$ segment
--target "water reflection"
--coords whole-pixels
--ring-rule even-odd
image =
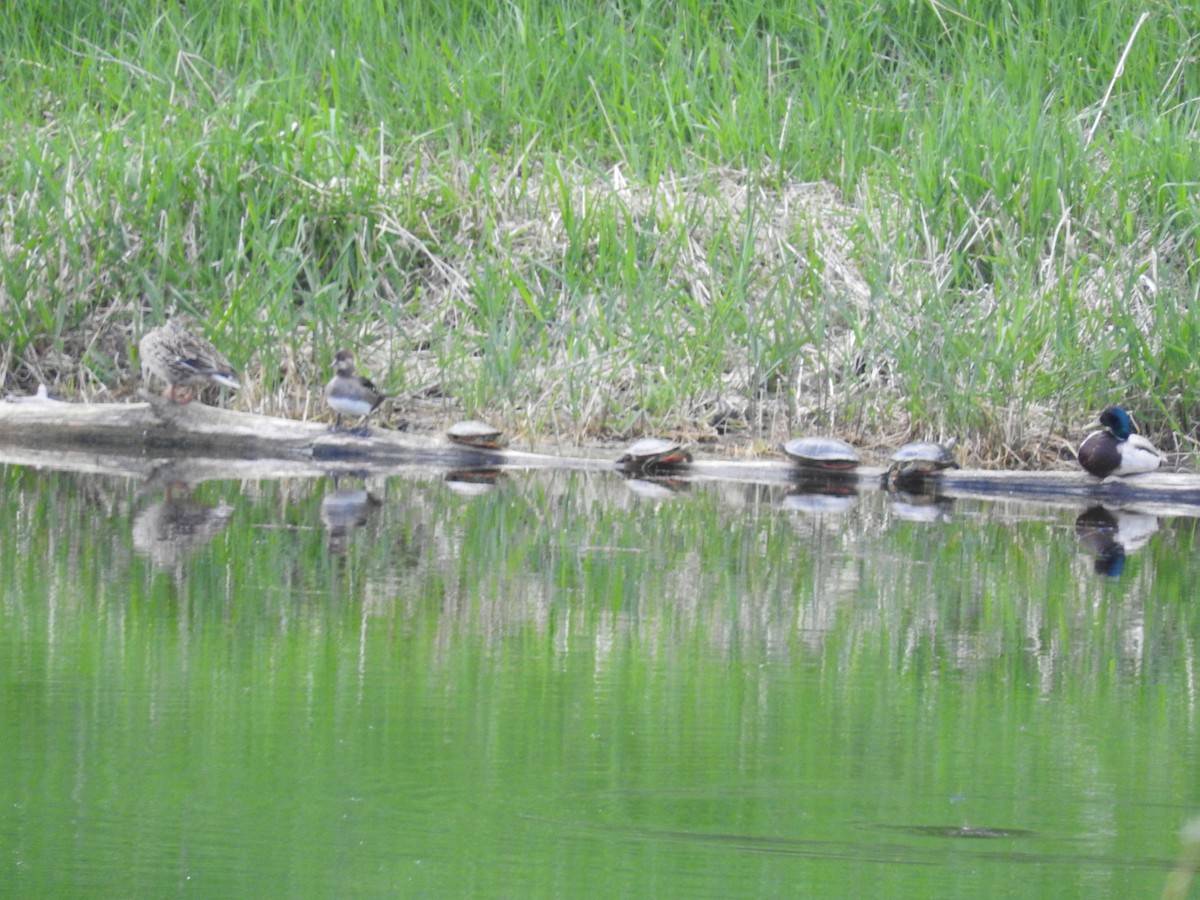
[[[132,479],[90,479],[8,470],[0,484],[8,527],[0,532],[0,682],[8,685],[0,729],[7,765],[0,803],[8,812],[0,852],[21,863],[13,893],[29,896],[126,894],[135,868],[138,894],[171,895],[184,883],[213,894],[276,893],[281,883],[336,896],[350,876],[361,894],[573,896],[603,884],[616,895],[731,896],[876,896],[1030,895],[1119,898],[1159,894],[1177,823],[1200,803],[1193,762],[1200,752],[1198,537],[1190,519],[1143,520],[1139,539],[1126,511],[957,498],[952,529],[926,527],[951,515],[949,498],[895,494],[825,480],[788,485],[689,482],[688,502],[649,502],[617,476],[551,472],[453,480],[483,491],[463,501],[438,469],[339,485],[326,479],[166,485],[152,504]],[[1088,574],[1091,553],[1113,541],[1144,555],[1119,588]],[[177,588],[141,561],[187,569]]]
[[[335,488],[322,497],[320,509],[320,519],[327,532],[327,551],[334,556],[344,557],[347,552],[351,536],[355,530],[364,525],[381,502],[365,489],[352,490],[348,489],[337,489],[335,480]]]
[[[1155,516],[1129,510],[1114,510],[1101,505],[1096,505],[1085,510],[1075,521],[1076,534],[1081,543],[1095,555],[1094,568],[1098,574],[1114,577],[1120,576],[1124,572],[1127,555],[1145,547],[1151,538],[1159,529],[1159,519]]]
[[[792,489],[784,496],[782,504],[785,509],[810,515],[843,514],[854,508],[858,501],[857,480],[853,477],[840,477],[835,474],[817,476],[803,472],[794,479]]]
[[[214,505],[200,502],[193,498],[191,487],[182,482],[174,482],[168,486],[162,499],[148,506],[135,515],[132,524],[132,540],[135,550],[149,559],[155,566],[165,569],[174,569],[188,556],[214,539],[227,526],[234,508],[222,501]]]
[[[689,489],[689,483],[685,480],[668,476],[636,476],[624,473],[625,485],[636,496],[650,500],[665,500],[672,499]]]
[[[875,824],[871,827],[909,833],[920,836],[950,838],[983,839],[987,840],[994,839],[1040,837],[1035,832],[1024,829],[962,825],[893,825]]]
[[[899,518],[906,521],[929,523],[946,523],[952,520],[951,510],[954,502],[952,498],[941,495],[935,491],[923,492],[915,492],[907,490],[892,490],[887,494],[890,510]]]
[[[446,484],[453,492],[462,496],[476,496],[488,493],[496,487],[502,476],[502,470],[495,468],[472,468],[468,469],[453,470],[446,473],[444,480]]]

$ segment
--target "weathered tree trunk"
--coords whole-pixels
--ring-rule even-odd
[[[398,474],[409,468],[553,468],[612,471],[617,450],[609,459],[579,455],[559,456],[508,450],[474,449],[448,441],[375,428],[367,438],[330,431],[326,425],[214,408],[196,403],[176,404],[143,392],[145,402],[122,404],[74,404],[33,397],[26,402],[0,403],[0,459],[11,463],[166,479],[173,468],[187,471],[189,481],[228,478],[312,477],[349,471],[376,474]],[[1101,481],[1078,470],[1024,471],[950,470],[928,478],[923,487],[946,497],[997,499],[1007,497],[1077,506],[1098,503],[1152,505],[1158,514],[1200,515],[1200,475],[1162,472]],[[739,461],[700,459],[671,473],[673,477],[695,480],[721,480],[790,485],[795,491],[818,490],[820,483],[782,459]],[[880,489],[882,467],[862,467],[834,481],[848,490]]]

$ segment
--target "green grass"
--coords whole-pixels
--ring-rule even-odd
[[[194,9],[138,2],[19,4],[0,24],[3,214],[0,218],[0,373],[11,391],[42,381],[90,399],[128,395],[137,382],[136,336],[170,311],[189,311],[242,371],[247,389],[234,401],[248,409],[296,414],[312,401],[338,345],[353,344],[376,381],[402,398],[400,418],[432,395],[449,411],[484,415],[535,435],[577,437],[647,430],[705,432],[713,415],[734,413],[752,440],[825,429],[864,442],[955,434],[977,458],[1051,454],[1105,403],[1125,402],[1147,432],[1169,446],[1190,449],[1200,420],[1197,173],[1200,169],[1200,14],[1192,2],[886,2],[502,2],[345,3],[335,8],[251,0]]]

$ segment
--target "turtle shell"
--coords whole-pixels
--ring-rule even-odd
[[[478,420],[468,420],[455,423],[446,432],[447,438],[454,443],[482,449],[501,449],[506,443],[501,430]]]
[[[802,468],[824,471],[844,471],[854,468],[859,464],[860,458],[857,452],[851,445],[839,439],[826,437],[803,437],[784,442],[781,446],[782,451]]]
[[[944,469],[958,466],[950,450],[944,445],[928,441],[919,441],[906,444],[898,449],[891,457],[891,469],[910,474],[927,474]]]
[[[619,466],[630,469],[645,470],[657,467],[666,467],[682,465],[690,462],[692,458],[691,454],[681,442],[666,439],[649,437],[640,439],[629,446],[617,460]]]

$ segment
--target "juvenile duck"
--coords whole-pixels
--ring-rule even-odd
[[[333,431],[340,431],[342,414],[359,417],[359,426],[352,433],[366,435],[366,418],[385,400],[385,395],[377,389],[373,382],[357,373],[353,354],[347,349],[337,351],[334,362],[335,374],[326,386],[324,394],[326,402],[336,415]]]
[[[1087,436],[1078,449],[1077,458],[1084,470],[1097,477],[1120,476],[1153,471],[1162,464],[1162,455],[1149,440],[1133,433],[1133,424],[1127,412],[1119,407],[1109,407],[1100,414],[1098,422],[1102,429]]]
[[[195,390],[213,384],[234,388],[240,387],[228,360],[206,339],[189,333],[177,319],[171,319],[163,325],[148,331],[139,341],[139,352],[143,377],[148,381],[147,375],[152,374],[167,383],[167,389],[164,395],[170,401],[182,404],[190,402],[195,394]]]

